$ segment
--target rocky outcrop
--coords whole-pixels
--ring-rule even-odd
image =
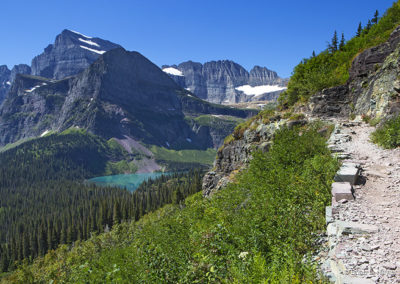
[[[55,79],[61,79],[79,73],[85,69],[99,58],[99,56],[107,51],[120,47],[120,46],[109,41],[98,38],[94,38],[69,30],[64,30],[61,34],[57,36],[54,44],[51,44],[45,48],[43,53],[35,57],[32,61],[31,67],[32,69],[32,75]]]
[[[20,64],[14,66],[11,71],[10,71],[6,65],[4,65],[0,66],[0,104],[3,102],[10,89],[12,84],[14,81],[17,74],[30,74],[31,70],[29,66],[25,64]]]
[[[186,117],[193,117],[205,114],[228,115],[246,117],[255,113],[208,103],[192,96],[189,92],[181,88],[166,74],[146,58],[137,52],[128,52],[121,48],[117,48],[105,53],[94,63],[78,75],[59,80],[48,79],[30,75],[17,75],[8,97],[0,109],[0,144],[3,145],[20,139],[38,136],[47,131],[62,131],[71,127],[77,127],[85,129],[106,139],[128,137],[147,144],[161,146],[174,149],[205,149],[219,146],[211,136],[212,132],[199,131],[193,128],[187,121]]]
[[[178,65],[166,66],[162,66],[163,70],[167,73],[174,79],[176,83],[190,91],[198,97],[207,101],[220,104],[229,104],[257,100],[275,100],[279,94],[287,84],[287,80],[279,77],[276,72],[270,70],[264,67],[256,66],[249,72],[237,63],[227,60],[213,61],[202,64],[190,61],[182,63]],[[253,88],[258,86],[258,90]]]
[[[360,54],[355,58],[349,71],[350,76],[348,81],[345,85],[323,90],[315,95],[310,99],[310,103],[307,107],[311,114],[319,116],[360,116],[365,115],[375,118],[386,118],[394,115],[400,113],[400,67],[399,63],[400,51],[400,25],[392,33],[388,41],[378,46],[366,50]]]
[[[207,173],[206,174],[203,179],[203,196],[209,196],[226,186],[230,182],[232,181],[236,173],[247,167],[252,158],[253,152],[259,150],[267,152],[272,144],[272,140],[276,131],[285,125],[292,127],[296,125],[303,125],[307,122],[305,120],[291,121],[282,118],[279,115],[274,117],[270,118],[270,122],[266,124],[262,123],[262,119],[253,121],[249,128],[244,132],[243,137],[235,139],[221,147],[218,151],[213,170]]]
[[[6,65],[1,65],[0,68],[0,103],[3,101],[6,95],[10,88],[11,83],[10,80],[10,76],[11,72],[7,67]]]

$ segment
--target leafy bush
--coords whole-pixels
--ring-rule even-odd
[[[373,142],[387,149],[399,147],[400,145],[400,116],[396,117],[387,121],[379,128],[372,133],[371,138]]]
[[[314,130],[295,130],[283,129],[277,133],[274,143],[269,153],[257,153],[251,163],[249,169],[239,175],[237,182],[218,192],[211,198],[203,198],[200,193],[187,198],[183,204],[165,207],[144,217],[137,222],[121,224],[108,233],[92,237],[89,241],[76,243],[70,251],[67,246],[63,246],[41,258],[37,259],[32,266],[24,265],[16,272],[8,276],[5,280],[11,282],[25,281],[29,282],[72,282],[76,283],[99,282],[186,283],[290,283],[319,282],[318,277],[313,266],[307,261],[308,257],[315,249],[315,243],[318,231],[324,229],[324,210],[330,199],[330,185],[338,166],[325,145],[325,139]]]

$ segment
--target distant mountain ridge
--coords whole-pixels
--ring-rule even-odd
[[[249,101],[270,100],[275,100],[280,93],[285,90],[288,80],[279,77],[275,71],[272,71],[265,67],[255,66],[249,72],[239,64],[229,60],[221,60],[207,62],[203,64],[196,62],[189,61],[176,65],[163,65],[162,69],[174,79],[177,84],[193,93],[200,98],[213,103],[224,104],[230,104]]]
[[[250,101],[275,100],[286,87],[288,80],[280,78],[277,73],[265,67],[255,66],[249,72],[240,65],[230,60],[209,61],[203,64],[190,61],[184,62],[178,65],[166,66],[161,67],[179,86],[188,90],[198,97],[207,101],[219,104],[230,104]],[[0,67],[0,104],[9,91],[16,74],[28,74],[58,80],[78,74],[95,62],[102,54],[113,49],[122,48],[118,44],[95,37],[91,37],[72,30],[64,29],[56,38],[53,44],[49,44],[40,55],[33,58],[30,66],[24,64],[16,65],[11,71],[4,65]]]
[[[65,29],[56,38],[54,44],[50,44],[44,49],[43,53],[33,58],[31,66],[24,64],[15,65],[10,71],[6,65],[0,65],[0,103],[3,102],[17,74],[25,74],[39,76],[58,80],[70,76],[75,75],[82,71],[98,59],[99,56],[109,50],[122,47],[119,45],[103,39],[90,37],[77,32]]]

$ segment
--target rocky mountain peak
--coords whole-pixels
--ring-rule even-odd
[[[167,73],[177,84],[190,91],[198,97],[213,103],[224,104],[229,104],[241,102],[264,100],[274,100],[284,90],[288,80],[280,78],[276,72],[272,71],[265,67],[256,66],[249,72],[239,64],[229,60],[219,60],[207,62],[203,64],[191,61],[184,62],[178,65],[163,66],[163,71]]]
[[[112,49],[121,47],[119,45],[103,39],[90,37],[77,32],[65,29],[57,36],[54,43],[45,48],[43,53],[35,57],[32,61],[32,75],[47,77],[47,78],[60,79],[79,73],[91,64],[96,61],[99,56]]]
[[[254,66],[251,70],[249,76],[249,85],[253,86],[266,85],[273,83],[280,79],[276,72],[268,69],[269,68],[258,66]]]

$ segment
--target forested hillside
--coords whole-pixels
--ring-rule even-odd
[[[366,49],[377,45],[387,41],[391,33],[400,23],[400,1],[396,1],[386,12],[380,19],[378,11],[368,23],[363,26],[361,22],[359,27],[353,27],[357,35],[346,42],[335,32],[326,50],[317,55],[313,54],[311,57],[304,59],[295,67],[289,82],[287,91],[282,94],[279,99],[282,105],[286,106],[290,106],[299,101],[303,102],[307,101],[310,96],[323,89],[343,84],[349,79],[349,70],[354,58],[361,52]]]
[[[0,153],[0,271],[10,271],[16,267],[16,261],[31,260],[62,244],[71,244],[77,240],[85,240],[95,233],[102,233],[123,220],[137,220],[143,215],[172,202],[178,203],[184,198],[200,190],[202,174],[197,171],[173,175],[144,183],[134,193],[118,188],[105,188],[85,183],[83,179],[106,173],[113,161],[128,158],[126,153],[116,144],[79,130],[69,130],[60,134],[52,134],[38,139],[32,140]]]

